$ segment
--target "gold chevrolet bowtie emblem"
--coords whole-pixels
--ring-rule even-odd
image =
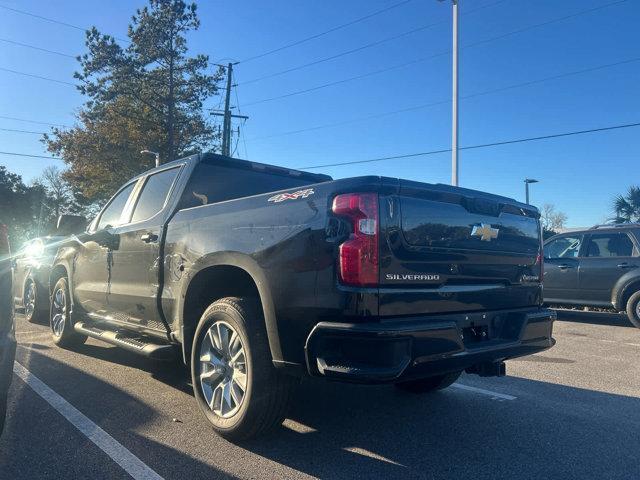
[[[472,233],[471,231],[471,236],[479,236],[481,241],[490,241],[498,237],[499,229],[492,228],[490,224],[485,224],[483,223],[479,226],[473,226]]]

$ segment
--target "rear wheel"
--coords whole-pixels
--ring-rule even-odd
[[[87,337],[78,333],[74,330],[71,315],[70,295],[67,278],[62,277],[55,284],[51,300],[50,313],[50,325],[52,332],[53,342],[60,347],[71,347],[83,344],[86,341]]]
[[[461,375],[462,371],[416,380],[411,380],[403,382],[399,382],[394,385],[401,390],[413,393],[428,393],[446,388],[453,384]]]
[[[627,302],[626,309],[627,315],[632,324],[640,329],[640,291],[633,293]]]
[[[236,440],[253,437],[281,423],[284,418],[294,380],[278,372],[273,365],[261,311],[257,300],[229,297],[213,302],[202,315],[194,337],[191,359],[192,384],[198,405],[215,430],[222,436]]]

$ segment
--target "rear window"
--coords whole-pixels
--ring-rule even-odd
[[[503,212],[498,216],[487,215],[470,212],[459,204],[404,197],[401,204],[403,232],[406,240],[410,245],[440,248],[475,250],[498,251],[517,253],[537,254],[539,247],[539,225],[536,218]]]
[[[200,163],[196,168],[189,181],[184,191],[181,199],[180,208],[187,208],[270,192],[307,185],[311,182],[307,180],[290,176],[242,168],[233,168],[207,163]]]
[[[610,233],[606,234],[592,234],[588,243],[586,256],[591,257],[631,257],[634,253],[634,246],[629,236],[625,233]]]

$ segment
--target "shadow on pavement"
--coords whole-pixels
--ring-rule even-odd
[[[557,310],[558,320],[579,323],[585,323],[603,325],[636,328],[628,319],[625,314],[602,312],[571,310]]]
[[[277,478],[282,472],[280,464],[318,478],[466,478],[483,479],[510,478],[617,479],[640,478],[637,454],[640,449],[640,399],[513,377],[485,382],[464,376],[461,382],[513,394],[518,399],[501,401],[486,396],[453,388],[431,395],[410,395],[386,386],[369,387],[312,380],[304,381],[283,427],[268,436],[235,446],[220,439],[200,420],[183,431],[193,454],[158,443],[134,432],[137,426],[159,422],[153,403],[147,403],[89,374],[32,350],[27,367],[165,478],[196,479],[229,478],[213,465],[216,461],[240,464],[244,470],[251,463],[259,464],[260,478]],[[95,475],[87,475],[82,465],[100,465],[106,456],[98,451],[88,457],[96,448],[83,437],[68,432],[73,427],[55,428],[56,415],[40,401],[29,400],[28,387],[24,387],[13,401],[7,435],[0,443],[0,468],[18,476],[0,474],[0,478],[114,478],[112,461]],[[186,383],[177,365],[152,362],[115,348],[85,345],[77,353],[142,370],[181,391]],[[158,431],[158,435],[175,435],[168,422]],[[167,402],[171,399],[159,395],[154,402]],[[265,465],[265,459],[276,463]]]
[[[515,378],[505,379],[504,389],[510,391],[513,386],[534,394],[511,401],[500,401],[452,388],[435,394],[414,396],[389,388],[342,385],[307,381],[282,431],[262,441],[258,440],[242,446],[262,456],[319,478],[519,478],[639,478],[640,472],[636,459],[640,446],[640,399]]]
[[[77,478],[106,479],[126,479],[131,477],[26,385],[20,380],[14,377],[5,433],[0,438],[0,479],[73,479]],[[236,478],[197,460],[185,453],[140,435],[134,431],[138,426],[153,422],[157,416],[154,406],[141,402],[124,391],[82,371],[32,350],[26,367],[75,407],[106,431],[164,478],[196,478],[219,479]],[[121,424],[126,418],[126,428]]]

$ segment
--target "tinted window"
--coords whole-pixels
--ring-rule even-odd
[[[633,251],[634,249],[633,244],[627,234],[623,233],[612,233],[608,234],[597,234],[591,235],[587,250],[587,257],[619,257],[632,256]]]
[[[569,236],[555,239],[544,247],[545,258],[574,258],[578,256],[580,249],[582,238],[581,236]]]
[[[133,182],[120,191],[112,200],[102,214],[97,227],[98,230],[106,227],[107,225],[114,226],[121,224],[121,214],[132,191],[136,183],[137,182]]]
[[[135,222],[148,219],[160,211],[164,205],[165,201],[178,172],[179,168],[172,168],[149,176],[137,201],[131,222]]]
[[[180,204],[180,208],[186,208],[238,198],[292,188],[309,184],[309,181],[291,176],[240,168],[232,168],[200,162],[185,189]]]

